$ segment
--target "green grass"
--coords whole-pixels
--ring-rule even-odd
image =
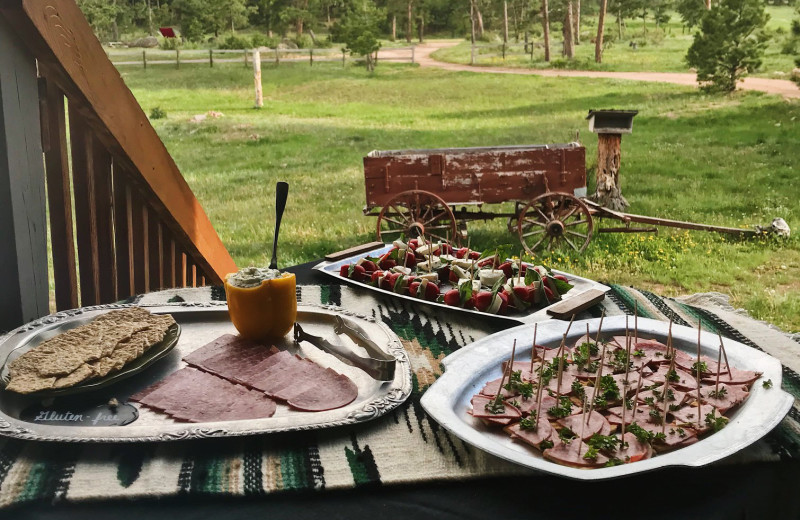
[[[569,61],[561,57],[562,43],[559,34],[551,33],[551,63],[544,62],[544,51],[540,48],[535,49],[533,58],[519,54],[507,55],[505,61],[501,57],[480,55],[501,53],[500,47],[480,49],[476,59],[476,65],[541,68],[559,68],[575,70],[628,71],[639,72],[689,72],[689,66],[684,62],[687,51],[693,40],[693,35],[683,32],[678,15],[674,13],[669,23],[657,31],[652,20],[648,20],[648,37],[644,37],[641,19],[627,21],[622,40],[617,40],[618,28],[614,16],[608,16],[605,35],[614,40],[604,51],[603,63],[597,64],[594,59],[595,46],[590,40],[596,33],[596,18],[585,18],[581,31],[582,41],[575,49],[575,58]],[[787,36],[792,19],[799,17],[793,7],[767,7],[770,18],[767,27],[773,34],[760,69],[753,76],[787,79],[794,66],[795,56],[780,53],[784,40]],[[459,46],[438,50],[432,57],[443,61],[466,64],[470,61],[470,42],[462,42]],[[637,49],[630,46],[631,40],[637,42]],[[532,40],[541,45],[541,38]]]
[[[290,195],[281,233],[281,262],[284,266],[317,259],[326,253],[374,239],[375,219],[361,215],[365,200],[362,159],[370,150],[568,142],[579,129],[587,151],[589,178],[593,178],[597,139],[585,130],[585,113],[592,107],[638,108],[633,134],[623,138],[622,183],[633,213],[746,228],[781,216],[796,227],[800,221],[797,136],[800,131],[800,105],[757,93],[738,93],[729,97],[710,97],[685,87],[635,82],[460,73],[398,65],[381,64],[371,77],[363,69],[330,65],[263,67],[264,109],[252,108],[252,73],[240,66],[123,69],[122,74],[147,113],[156,105],[167,111],[167,118],[152,121],[239,266],[267,263],[272,239],[275,181],[289,181]],[[787,241],[737,241],[711,233],[675,231],[663,228],[658,236],[605,234],[596,236],[583,256],[562,254],[536,259],[592,278],[648,288],[668,296],[716,289],[732,296],[734,304],[789,330],[800,331],[800,244],[795,237]],[[518,239],[506,231],[504,220],[469,225],[473,248],[491,248],[504,243],[519,251]],[[190,117],[213,109],[226,116],[191,124]]]

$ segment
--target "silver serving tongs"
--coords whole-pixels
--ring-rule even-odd
[[[341,343],[334,343],[322,337],[312,335],[304,331],[298,323],[294,323],[294,338],[295,342],[307,341],[313,345],[334,355],[343,361],[362,370],[375,379],[381,381],[390,381],[394,380],[396,362],[395,358],[387,354],[376,345],[357,324],[344,320],[337,315],[335,319],[334,332],[338,335],[345,334],[366,350],[370,357],[360,356]]]

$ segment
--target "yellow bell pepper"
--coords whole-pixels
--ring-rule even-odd
[[[297,314],[296,281],[295,275],[291,273],[284,273],[278,278],[262,281],[260,286],[245,288],[229,285],[226,276],[225,287],[227,298],[230,318],[242,337],[255,340],[270,339],[276,339],[282,337],[292,329]]]

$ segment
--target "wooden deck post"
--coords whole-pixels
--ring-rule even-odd
[[[621,157],[621,134],[598,134],[598,158],[596,178],[596,188],[595,201],[600,204],[616,211],[623,211],[630,205],[621,194],[619,178],[619,172]]]
[[[42,141],[39,113],[38,86],[35,60],[23,46],[5,20],[0,19],[0,120],[0,245],[0,271],[4,279],[4,289],[0,298],[0,331],[8,330],[49,313],[48,275],[46,237],[47,228]]]

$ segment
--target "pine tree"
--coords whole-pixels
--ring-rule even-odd
[[[741,78],[759,67],[767,45],[767,36],[763,30],[768,19],[762,0],[721,0],[721,2],[705,13],[702,19],[700,32],[695,35],[693,43],[689,49],[686,58],[688,64],[696,69],[698,82],[708,91],[733,92]]]

